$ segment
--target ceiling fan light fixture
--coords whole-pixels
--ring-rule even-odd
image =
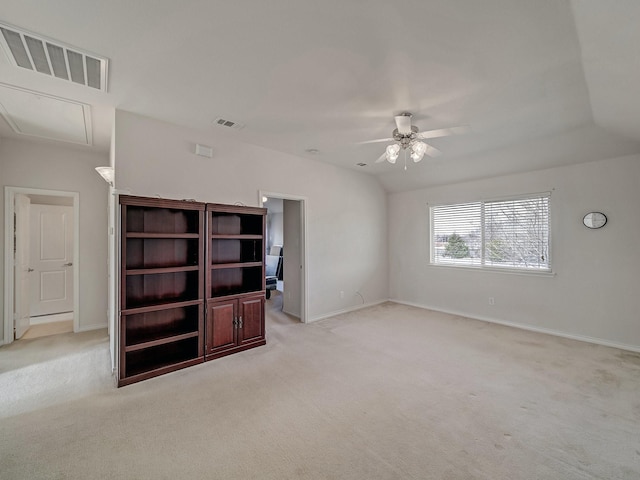
[[[411,151],[410,155],[413,161],[417,163],[423,158],[426,151],[426,143],[419,141],[415,141],[411,147]]]
[[[400,149],[400,145],[396,144],[391,144],[393,145],[388,145],[386,149],[386,158],[388,162],[394,164],[398,158]]]

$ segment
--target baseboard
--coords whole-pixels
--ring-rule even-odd
[[[288,315],[298,319],[300,320],[301,316],[298,314],[288,311],[283,308],[282,311],[284,313]]]
[[[482,316],[472,316],[466,313],[448,309],[394,299],[388,299],[391,302],[439,312],[491,323],[549,335],[609,347],[640,353],[640,346],[631,345],[620,343],[598,338],[569,333],[557,330],[504,321]]]
[[[78,328],[74,333],[77,333],[89,331],[101,329],[105,329],[109,328],[107,323],[102,323],[104,324],[98,324],[83,326]]]
[[[343,309],[331,312],[314,317],[309,320],[309,322],[313,322],[331,317],[342,314],[347,313],[365,308],[376,306],[389,301],[388,299],[384,299],[364,304],[357,305]]]

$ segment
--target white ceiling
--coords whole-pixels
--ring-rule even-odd
[[[94,148],[108,149],[114,107],[285,152],[379,175],[381,183],[389,192],[580,162],[640,152],[640,49],[640,3],[636,0],[534,0],[435,0],[371,1],[245,0],[232,2],[155,0],[66,0],[62,1],[4,0],[0,20],[110,58],[108,94],[14,67],[0,54],[0,83],[14,85],[91,105]],[[414,123],[422,130],[470,124],[472,134],[430,140],[444,155],[402,169],[401,163],[372,165],[386,144],[357,145],[362,141],[389,136],[394,126],[393,115],[407,110],[415,114]],[[243,130],[223,130],[211,123],[218,116],[244,123]],[[1,124],[0,136],[14,136],[9,126]],[[311,148],[321,151],[315,156],[304,151]]]

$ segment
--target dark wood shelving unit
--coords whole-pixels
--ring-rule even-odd
[[[216,358],[265,344],[264,302],[265,298],[265,227],[266,209],[260,208],[127,196],[120,196],[121,214],[121,271],[118,386],[123,386]]]
[[[265,278],[264,262],[265,248],[265,227],[266,209],[261,208],[212,204],[207,204],[206,211],[208,225],[205,287],[207,300],[205,359],[209,360],[266,344],[264,321]]]
[[[127,196],[120,196],[122,233],[121,246],[120,340],[120,355],[118,385],[122,386],[202,362],[204,358],[204,293],[205,203]]]

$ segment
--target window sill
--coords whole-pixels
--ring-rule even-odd
[[[511,275],[535,276],[542,277],[555,277],[557,274],[553,271],[547,271],[531,270],[507,268],[479,266],[457,265],[438,264],[430,263],[427,265],[438,269],[445,269],[462,270],[491,273],[495,273]]]

